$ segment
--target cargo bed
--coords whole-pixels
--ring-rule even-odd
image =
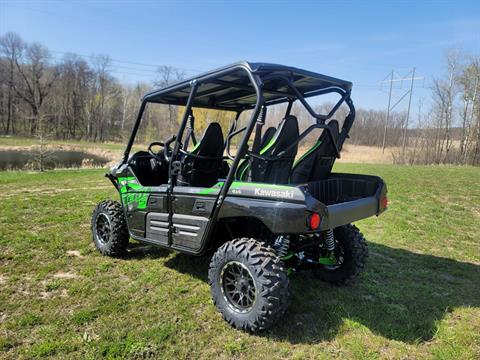
[[[333,228],[366,218],[374,215],[378,215],[386,209],[386,195],[387,189],[382,179],[376,176],[352,174],[338,174],[332,173],[328,179],[312,182],[307,184],[308,193],[326,206],[328,213],[328,221],[322,221],[322,229]]]

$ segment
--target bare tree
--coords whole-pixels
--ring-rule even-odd
[[[57,127],[57,137],[68,138],[77,138],[83,134],[83,130],[82,123],[85,118],[85,108],[88,97],[89,85],[92,75],[92,73],[86,61],[74,54],[66,54],[60,67],[61,73],[55,89],[53,95],[59,104],[59,109],[55,111],[56,117],[58,122]]]
[[[458,153],[457,163],[462,163],[466,164],[468,156],[470,144],[472,140],[472,136],[475,128],[474,127],[475,108],[478,100],[478,92],[480,84],[480,59],[472,58],[467,66],[465,66],[461,75],[460,80],[462,95],[463,105],[461,113],[462,123],[462,132],[460,142],[459,155]]]
[[[15,68],[14,75],[14,79],[11,85],[17,96],[24,101],[30,108],[32,115],[30,125],[30,135],[35,135],[37,128],[40,113],[46,97],[51,89],[53,84],[58,76],[58,69],[49,65],[49,61],[50,55],[48,49],[37,43],[33,43],[24,47],[24,51],[21,52],[19,56],[14,59]]]
[[[33,159],[37,166],[39,171],[41,172],[45,171],[46,162],[52,157],[52,151],[49,150],[47,140],[49,136],[45,127],[45,116],[41,114],[38,118],[38,130],[35,136],[38,140],[38,144],[36,148],[33,153]]]
[[[91,93],[86,108],[88,120],[86,133],[89,139],[93,141],[105,141],[107,137],[107,128],[111,122],[108,112],[112,99],[117,97],[121,93],[115,81],[109,72],[111,61],[108,56],[100,55],[94,58],[93,80],[91,86]]]
[[[163,65],[165,66],[161,66],[156,70],[159,76],[154,82],[154,86],[159,87],[165,87],[177,81],[179,81],[185,78],[185,72],[179,69],[169,66]],[[175,106],[167,105],[167,112],[170,132],[172,132],[178,115],[178,108]]]
[[[435,137],[436,141],[436,163],[446,163],[448,159],[452,144],[452,136],[451,131],[453,123],[453,119],[455,100],[458,93],[458,76],[460,68],[459,59],[460,61],[460,50],[454,49],[446,52],[446,59],[447,69],[445,77],[434,79],[432,91],[433,98],[436,105],[437,128],[437,132]]]
[[[10,32],[0,37],[0,54],[5,58],[0,67],[0,79],[2,84],[5,84],[6,88],[6,120],[4,126],[4,130],[7,135],[11,132],[15,134],[14,111],[14,107],[16,100],[14,92],[15,80],[15,72],[16,66],[25,49],[25,44],[18,34]]]

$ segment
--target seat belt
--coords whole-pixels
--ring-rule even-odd
[[[229,131],[227,135],[227,141],[225,141],[224,148],[225,151],[228,147],[230,135],[237,129],[238,120],[241,114],[241,112],[237,112],[237,114],[232,123],[230,127]]]
[[[192,141],[192,144],[195,146],[197,142],[194,133],[194,123],[195,119],[192,111],[188,117],[187,124],[187,129],[185,141],[185,148],[184,146],[185,152],[188,148],[188,146],[191,138]]]

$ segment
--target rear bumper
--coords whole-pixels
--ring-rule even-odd
[[[349,174],[332,174],[328,182],[315,187],[308,184],[299,186],[304,196],[304,201],[276,201],[247,197],[227,196],[219,213],[219,218],[252,217],[259,219],[273,234],[310,234],[334,228],[379,214],[386,209],[381,209],[381,197],[386,196],[387,188],[382,179],[376,176]],[[319,230],[309,231],[307,223],[307,218],[313,212],[318,213],[322,220]]]
[[[327,206],[328,218],[322,221],[321,230],[333,228],[357,221],[371,216],[379,214],[379,201],[375,196],[369,197],[337,204]]]

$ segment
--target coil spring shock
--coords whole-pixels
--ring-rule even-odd
[[[280,236],[278,237],[277,237],[274,243],[274,248],[276,252],[279,257],[283,257],[287,255],[288,253],[289,248],[290,244],[290,240],[289,236]]]
[[[329,230],[325,231],[325,246],[328,251],[333,251],[335,248],[334,234],[332,229],[327,229]]]

